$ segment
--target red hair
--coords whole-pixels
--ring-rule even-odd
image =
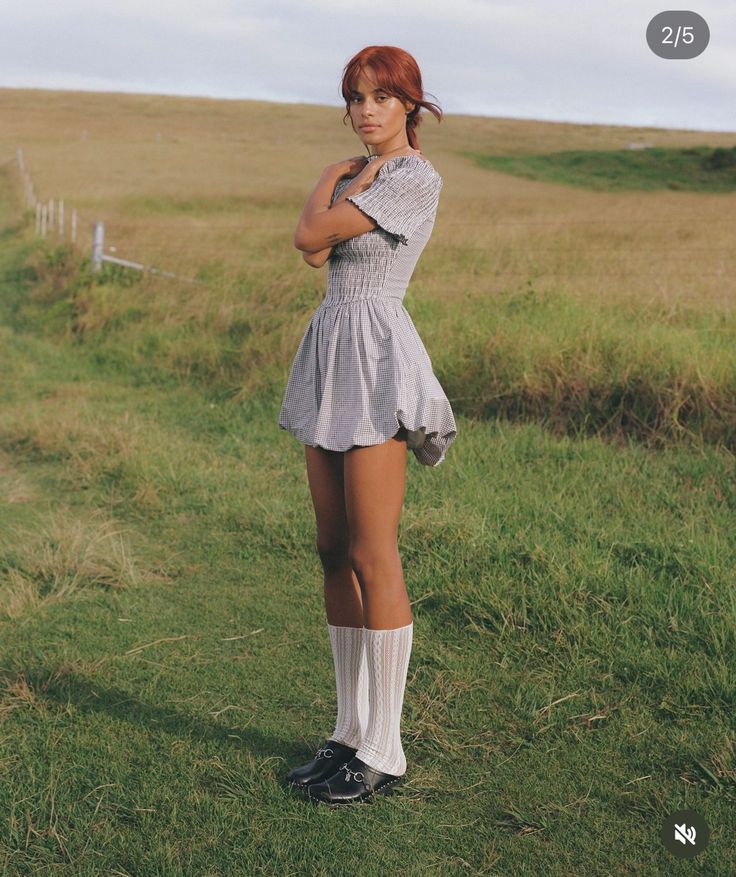
[[[350,113],[351,97],[362,69],[369,68],[378,85],[389,94],[414,104],[413,110],[406,115],[406,131],[410,146],[415,149],[419,148],[416,130],[422,122],[421,107],[426,108],[441,121],[442,111],[438,105],[425,99],[420,69],[414,57],[403,49],[393,46],[368,46],[356,54],[345,65],[341,85],[341,93],[346,103],[347,110],[343,124]]]

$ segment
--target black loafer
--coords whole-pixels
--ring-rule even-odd
[[[355,756],[350,761],[342,763],[338,772],[322,782],[309,784],[308,795],[311,801],[328,803],[333,806],[369,801],[374,794],[390,794],[395,786],[402,781],[404,775],[396,776],[374,769]]]
[[[294,768],[288,773],[286,778],[288,783],[295,787],[306,791],[310,784],[319,782],[335,773],[337,769],[337,765],[353,757],[357,749],[332,740],[327,740],[323,746],[319,749],[314,759],[305,765]]]

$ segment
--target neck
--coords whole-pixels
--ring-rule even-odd
[[[384,157],[393,153],[403,151],[411,148],[408,143],[399,147],[381,152],[376,152],[369,155],[369,158],[378,157]]]

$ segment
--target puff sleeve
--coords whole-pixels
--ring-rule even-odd
[[[442,182],[441,178],[430,164],[422,159],[403,156],[383,163],[369,189],[346,198],[358,207],[361,211],[375,220],[380,227],[398,239],[400,243],[407,245],[409,238],[423,222],[434,215],[437,209]]]
[[[336,199],[341,193],[346,186],[352,181],[352,178],[346,177],[339,179],[336,185],[330,202],[331,207]]]

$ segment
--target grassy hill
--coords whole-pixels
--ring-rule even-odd
[[[437,225],[405,300],[458,415],[458,441],[437,473],[411,462],[399,543],[416,626],[401,728],[411,776],[396,796],[343,814],[306,807],[280,784],[287,769],[310,758],[334,723],[334,679],[303,448],[276,425],[281,392],[297,339],[324,291],[325,273],[307,268],[290,242],[299,209],[323,164],[360,151],[348,135],[336,142],[340,110],[249,102],[0,90],[0,416],[0,871],[5,874],[349,874],[358,856],[365,874],[692,874],[693,863],[675,861],[657,837],[666,814],[687,806],[706,816],[711,844],[696,862],[702,873],[727,874],[736,853],[731,821],[736,793],[736,593],[733,254],[729,242],[735,202],[730,192],[598,190],[559,179],[527,179],[468,160],[461,149],[491,156],[622,150],[629,141],[655,139],[660,149],[726,148],[728,136],[454,117],[426,125],[422,147],[446,180]],[[19,144],[42,197],[63,196],[84,215],[78,248],[35,238],[21,201],[14,153]],[[93,218],[104,218],[115,253],[200,278],[194,285],[111,267],[93,277],[84,236]]]

